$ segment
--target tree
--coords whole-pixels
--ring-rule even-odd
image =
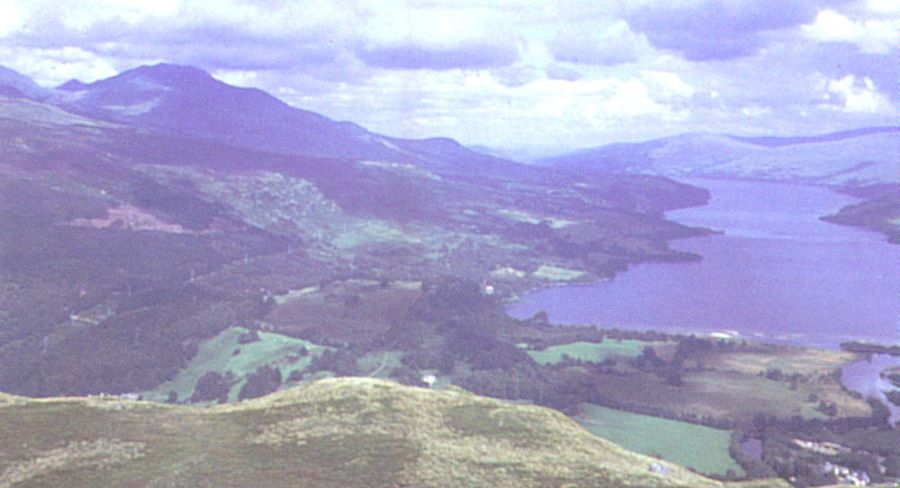
[[[198,381],[190,400],[192,402],[215,401],[222,403],[227,402],[228,394],[232,383],[230,377],[224,376],[217,372],[209,371],[202,376]]]
[[[238,395],[238,399],[241,400],[264,396],[277,390],[281,384],[281,373],[278,368],[267,365],[259,368],[254,372],[249,375],[246,382],[241,389]]]
[[[680,370],[676,369],[672,369],[666,372],[665,380],[666,384],[673,386],[683,386],[684,384]]]
[[[238,344],[247,344],[259,341],[260,339],[258,332],[255,330],[250,330],[246,332],[239,335],[238,340]]]
[[[783,372],[779,369],[770,369],[765,372],[765,377],[771,380],[778,381],[783,380],[784,376]]]

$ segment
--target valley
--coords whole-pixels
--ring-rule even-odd
[[[38,91],[20,79],[0,99],[0,389],[0,412],[3,440],[22,439],[23,448],[0,446],[0,486],[127,484],[151,475],[157,483],[278,486],[298,477],[315,486],[348,486],[374,475],[373,485],[451,486],[464,480],[499,486],[610,484],[617,486],[778,486],[777,477],[811,485],[835,481],[820,469],[826,461],[868,472],[877,482],[900,478],[900,439],[885,405],[843,387],[840,368],[863,357],[859,354],[808,347],[821,344],[763,342],[757,337],[686,327],[656,306],[638,305],[662,321],[643,328],[595,320],[560,321],[557,308],[575,310],[570,297],[527,303],[530,297],[623,283],[643,269],[706,266],[706,248],[684,248],[681,243],[719,240],[707,222],[678,223],[672,213],[693,211],[717,197],[698,184],[621,168],[588,171],[578,166],[529,166],[473,152],[450,139],[399,140],[289,106],[261,91],[232,87],[193,67],[159,65],[141,67],[99,82]],[[882,194],[828,219],[890,232],[893,196]],[[666,439],[680,434],[711,450],[706,457]],[[843,446],[832,456],[797,447],[818,441]],[[749,439],[761,440],[760,456],[748,456],[740,446]],[[860,137],[886,138],[894,133],[877,131]],[[730,141],[758,147],[766,141]],[[864,174],[884,175],[881,165]],[[62,434],[46,430],[61,422]]]

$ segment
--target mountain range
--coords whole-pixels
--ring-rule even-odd
[[[54,90],[42,88],[26,77],[6,68],[0,70],[0,88],[10,96],[20,96],[54,105],[73,113],[100,120],[141,127],[232,146],[296,156],[427,164],[438,166],[452,164],[488,171],[501,170],[513,171],[518,166],[500,158],[484,155],[467,149],[456,142],[445,138],[414,140],[389,137],[373,133],[351,122],[338,122],[316,113],[293,107],[261,90],[231,86],[194,67],[164,64],[143,66],[88,84],[73,79]]]
[[[194,67],[161,63],[153,66],[142,66],[90,84],[72,80],[54,89],[42,88],[27,77],[0,66],[0,95],[41,101],[93,119],[157,130],[180,136],[245,148],[289,155],[321,158],[384,161],[424,165],[436,168],[450,166],[490,173],[523,171],[522,165],[515,164],[500,151],[477,147],[474,151],[449,138],[414,140],[375,134],[354,123],[335,121],[314,112],[293,107],[261,90],[229,85]],[[789,180],[832,185],[867,185],[900,182],[900,127],[872,127],[821,135],[792,137],[750,137],[710,133],[690,133],[635,143],[614,143],[537,160],[538,165],[581,171],[626,172],[674,177],[730,177],[776,180]]]
[[[584,171],[625,171],[634,173],[662,175],[675,178],[694,177],[720,177],[794,181],[820,184],[857,186],[888,183],[900,183],[900,127],[874,127],[807,137],[746,137],[709,133],[692,133],[635,143],[615,143],[543,159],[538,164]]]

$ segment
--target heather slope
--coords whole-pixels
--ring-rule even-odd
[[[406,387],[380,380],[344,378],[316,382],[240,404],[207,408],[166,406],[108,398],[66,398],[0,403],[0,486],[184,486],[244,486],[267,487],[292,486],[582,486],[699,487],[723,485],[662,461],[662,474],[651,471],[652,458],[635,454],[595,437],[558,412],[539,407],[516,405],[481,397],[456,389],[437,391]]]

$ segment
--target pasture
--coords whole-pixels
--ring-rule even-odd
[[[666,460],[695,470],[705,474],[725,475],[730,469],[739,475],[745,474],[743,470],[729,455],[730,431],[712,428],[680,421],[632,413],[591,404],[582,404],[575,419],[588,431],[628,449],[645,455],[658,456]]]
[[[542,365],[556,364],[562,361],[563,355],[567,355],[571,358],[589,362],[598,362],[611,357],[636,357],[640,355],[644,347],[653,344],[648,342],[628,339],[620,340],[607,339],[601,342],[586,342],[582,341],[549,347],[543,350],[529,350],[528,354],[537,362]]]

